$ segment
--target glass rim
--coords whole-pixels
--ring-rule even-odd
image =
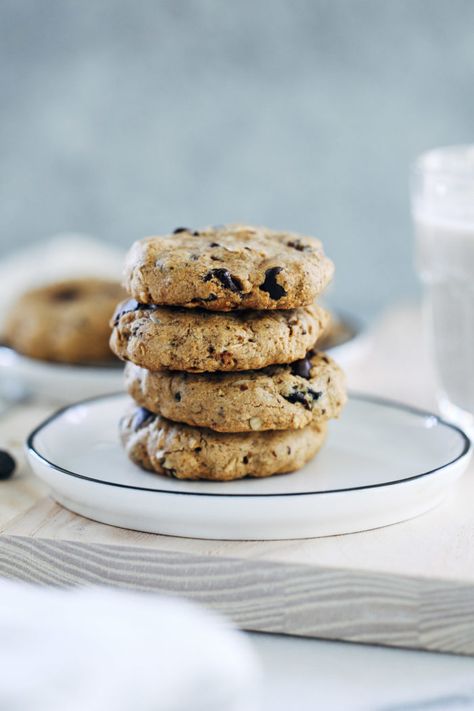
[[[411,169],[412,174],[448,176],[463,178],[462,177],[470,176],[474,177],[474,144],[467,143],[465,144],[455,144],[436,147],[423,152],[416,158],[412,164]],[[458,161],[457,165],[442,162],[442,158],[455,158],[464,156],[464,162]],[[471,161],[466,161],[465,157],[470,154],[472,157]]]

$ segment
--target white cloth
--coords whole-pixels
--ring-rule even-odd
[[[0,332],[8,308],[25,290],[51,282],[75,277],[92,276],[121,280],[125,251],[118,247],[95,239],[89,236],[75,233],[62,233],[43,241],[31,244],[2,258],[0,265]]]
[[[251,711],[257,710],[258,664],[245,637],[215,615],[188,602],[159,596],[97,588],[65,590],[0,581],[0,709],[15,711]]]

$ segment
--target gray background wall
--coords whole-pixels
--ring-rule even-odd
[[[320,235],[337,264],[337,279],[331,301],[369,316],[392,300],[415,294],[407,188],[409,164],[416,154],[432,145],[472,141],[474,121],[474,3],[467,0],[243,0],[233,3],[216,0],[87,0],[0,0],[0,247],[3,252],[62,230],[85,231],[125,245],[137,237],[183,225],[246,221]]]

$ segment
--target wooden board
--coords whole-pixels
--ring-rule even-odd
[[[95,523],[67,511],[47,498],[7,526],[0,540],[0,574],[6,577],[40,583],[65,584],[103,584],[145,591],[183,595],[226,614],[244,629],[474,654],[474,574],[472,541],[474,529],[452,526],[447,531],[437,527],[449,521],[457,508],[454,500],[437,511],[406,524],[351,536],[288,542],[228,542],[196,541],[127,531]],[[458,492],[466,510],[468,500]],[[440,536],[429,535],[436,529]]]
[[[43,496],[44,490],[23,467],[15,479],[0,486],[0,576],[52,585],[99,584],[187,596],[227,615],[244,629],[462,653],[474,655],[474,470],[473,466],[448,501],[436,510],[410,522],[368,532],[332,538],[277,542],[224,542],[182,539],[128,531],[92,522],[69,512]],[[409,312],[396,315],[384,326],[364,367],[351,369],[351,385],[374,390],[426,406],[433,390],[419,349],[400,347],[399,333],[420,332],[416,318]],[[32,409],[12,414],[0,433],[9,446],[16,447],[21,429],[28,429],[45,412]]]

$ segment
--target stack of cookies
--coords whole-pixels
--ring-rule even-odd
[[[309,461],[323,444],[328,420],[338,416],[346,399],[343,373],[328,356],[314,349],[328,321],[328,315],[315,301],[333,276],[333,266],[317,240],[261,228],[235,225],[192,230],[178,227],[172,235],[148,238],[135,243],[126,257],[125,286],[131,298],[116,307],[110,348],[122,359],[128,362],[125,370],[126,386],[137,406],[121,419],[121,438],[129,457],[146,469],[182,479],[236,480],[247,476],[262,477],[296,470]]]

